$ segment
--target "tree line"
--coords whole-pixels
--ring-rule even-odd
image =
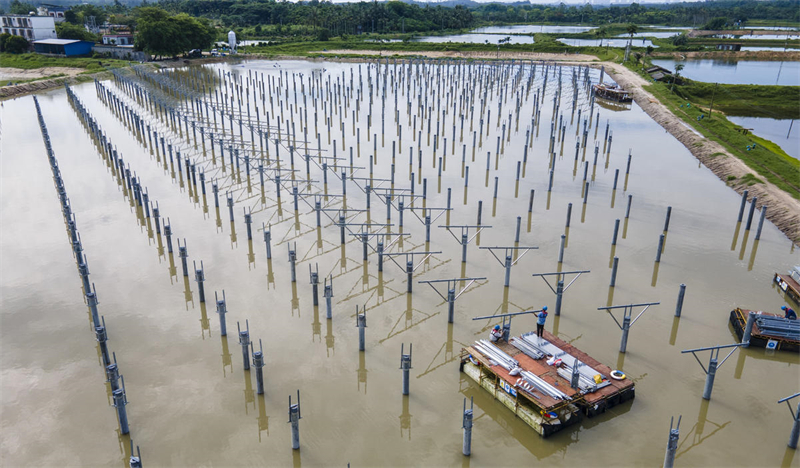
[[[317,0],[294,2],[270,0],[160,0],[158,5],[170,11],[205,17],[219,21],[225,25],[242,27],[262,25],[307,27],[311,29],[326,28],[334,34],[428,32],[450,29],[464,29],[486,24],[537,23],[576,23],[598,25],[613,23],[657,24],[701,27],[713,20],[723,19],[723,25],[744,24],[749,20],[776,20],[800,22],[800,0],[776,0],[772,1],[742,0],[651,5],[632,4],[624,6],[594,7],[588,3],[582,6],[493,3],[451,7],[400,1],[341,3]]]

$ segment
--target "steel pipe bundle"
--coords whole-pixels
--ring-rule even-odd
[[[506,353],[490,342],[486,340],[478,340],[473,346],[492,361],[509,371],[519,366],[519,363]]]
[[[762,314],[757,316],[756,320],[756,324],[762,334],[777,337],[800,341],[800,321],[796,320],[791,320],[781,317],[771,316]]]
[[[522,370],[519,375],[537,390],[542,393],[556,400],[569,400],[570,397],[531,372],[530,371]]]
[[[523,342],[529,347],[543,355],[551,355],[562,361],[563,366],[557,369],[558,374],[567,381],[571,381],[572,370],[578,360],[573,356],[549,342],[545,340],[538,341],[534,332],[530,332],[519,337],[518,343]],[[601,373],[586,364],[581,364],[578,369],[580,375],[579,382],[579,388],[585,393],[591,393],[611,384],[607,381],[600,384],[594,383],[594,376]]]
[[[530,345],[527,341],[516,338],[509,339],[510,344],[528,356],[536,360],[540,359],[544,357],[544,353],[534,346]]]

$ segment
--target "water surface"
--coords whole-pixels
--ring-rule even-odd
[[[582,39],[558,38],[557,40],[560,42],[570,46],[604,47],[608,46],[613,47],[618,47],[622,48],[626,47],[628,43],[628,39],[609,38],[601,39]],[[651,46],[658,49],[658,46],[653,44],[649,39],[634,39],[632,43],[632,47],[644,47]]]
[[[711,59],[677,61],[672,59],[654,59],[652,64],[661,66],[673,71],[677,62],[684,65],[681,75],[697,81],[726,83],[731,84],[786,85],[796,86],[800,84],[800,62],[794,61],[762,61]]]
[[[504,34],[522,34],[545,33],[578,33],[588,31],[594,28],[594,26],[577,26],[555,25],[511,25],[507,26],[493,26],[478,28],[472,32],[479,33]]]
[[[277,199],[272,180],[262,196],[257,176],[235,178],[217,149],[196,148],[110,81],[104,82],[220,184],[221,211],[215,210],[210,188],[207,197],[192,194],[182,174],[169,168],[99,99],[93,82],[75,86],[75,90],[171,222],[177,238],[186,239],[190,261],[204,261],[206,294],[225,291],[228,307],[228,338],[221,337],[214,306],[199,303],[194,280],[182,277],[180,259],[165,252],[162,242],[99,154],[61,89],[39,95],[128,394],[128,409],[134,441],[141,446],[145,466],[528,466],[535,459],[553,467],[597,466],[599,457],[624,453],[615,466],[660,466],[670,417],[683,415],[679,461],[684,466],[797,466],[795,451],[785,449],[791,421],[778,399],[798,391],[798,357],[761,349],[738,350],[718,372],[711,402],[701,400],[704,373],[692,358],[679,350],[734,342],[727,314],[735,306],[776,311],[785,303],[770,282],[773,274],[800,262],[789,240],[767,221],[759,243],[736,229],[739,197],[637,106],[620,113],[593,108],[582,84],[572,116],[572,68],[562,68],[561,113],[566,126],[565,141],[557,144],[553,191],[547,192],[550,170],[549,134],[559,70],[538,66],[529,92],[513,86],[511,75],[527,83],[533,67],[506,69],[474,64],[474,69],[415,64],[401,75],[423,80],[412,87],[401,78],[399,65],[273,60],[201,66],[183,71],[217,75],[220,70],[246,83],[250,74],[297,82],[272,95],[272,105],[250,87],[250,107],[289,118],[288,104],[308,107],[309,141],[319,132],[324,155],[333,155],[334,144],[344,166],[353,147],[354,165],[366,168],[375,154],[375,187],[389,188],[393,142],[397,142],[395,190],[410,189],[411,171],[416,182],[416,195],[427,180],[427,208],[446,207],[449,187],[453,210],[433,224],[472,225],[482,200],[484,230],[469,247],[467,264],[460,261],[461,247],[445,229],[434,227],[428,245],[424,226],[411,211],[405,211],[404,234],[391,252],[440,251],[419,267],[413,281],[481,276],[488,278],[456,300],[455,324],[448,325],[446,304],[425,284],[413,283],[413,294],[406,294],[406,274],[392,262],[379,274],[374,253],[364,262],[361,244],[353,236],[340,245],[339,228],[324,216],[318,229],[314,211],[302,201],[297,212],[288,193]],[[119,434],[30,96],[2,102],[3,136],[0,145],[0,440],[2,466],[126,466],[129,438]],[[568,288],[561,317],[549,317],[546,328],[636,381],[637,399],[544,440],[458,371],[459,349],[486,335],[494,320],[471,321],[471,317],[554,305],[551,289],[530,274],[557,271],[591,270]],[[244,372],[234,323],[248,321],[252,338],[264,340],[266,395],[256,395],[253,372]],[[627,354],[619,354],[620,329],[598,306],[656,301],[631,329]],[[503,287],[503,268],[483,247],[514,245],[514,229],[521,216],[520,246],[538,246],[513,267],[510,288]],[[307,270],[334,277],[333,321],[312,304]],[[358,88],[341,111],[334,105],[334,123],[344,122],[344,149],[341,131],[335,125],[328,144],[327,82]],[[471,460],[461,456],[461,410],[464,397],[475,397],[475,425]],[[302,392],[301,451],[291,451],[287,396]],[[346,202],[331,196],[325,202],[331,208],[366,208],[364,178],[349,181]],[[414,343],[410,397],[401,397],[400,345]],[[462,142],[453,98],[476,95],[475,119],[467,119]],[[370,214],[354,213],[351,222],[386,223],[385,206],[374,195]],[[418,109],[449,110],[429,140]],[[356,307],[367,306],[367,352],[357,351]],[[653,262],[666,211],[671,206],[672,218],[661,264]],[[574,204],[563,265],[557,262],[568,202]],[[594,140],[602,150],[605,126],[609,121],[614,143],[593,165]],[[267,261],[261,232],[262,223],[272,225],[274,259]],[[528,128],[532,144],[518,185],[514,179]],[[574,161],[584,117],[593,114],[586,147]],[[287,246],[297,244],[297,283],[290,282]],[[681,320],[672,319],[680,283],[688,285]],[[535,329],[530,315],[514,318],[513,334]],[[248,242],[242,209],[253,209],[254,242]],[[620,257],[616,289],[608,289],[612,256]],[[325,193],[321,183],[299,184],[303,194]],[[230,223],[223,193],[230,191],[237,205]],[[587,160],[590,190],[584,206],[582,168]],[[316,111],[310,83],[325,83]],[[623,220],[618,245],[611,249],[615,219]],[[474,77],[501,74],[492,85],[479,86]],[[486,119],[473,156],[471,133]],[[331,195],[342,193],[331,171],[327,191]],[[385,132],[378,127],[386,82]],[[542,103],[536,125],[531,126],[536,94]],[[311,179],[322,180],[322,169],[311,164]],[[496,143],[506,125],[506,140],[498,154]],[[530,190],[536,190],[532,213],[527,213]],[[305,178],[303,162],[296,162],[297,179]],[[630,175],[624,177],[629,152],[633,154]],[[632,196],[632,210],[626,221],[626,197]],[[390,232],[400,231],[396,210]],[[621,170],[617,191],[612,190],[616,170]],[[497,200],[493,198],[494,178],[500,181]],[[372,93],[372,127],[366,126]],[[516,125],[515,102],[520,101],[520,123]],[[466,190],[462,170],[472,169]]]
[[[745,128],[751,129],[754,134],[778,144],[785,152],[796,159],[800,159],[800,131],[796,128],[797,123],[790,119],[776,119],[757,117],[750,117],[728,116],[728,120]]]
[[[460,35],[428,36],[414,37],[411,41],[416,42],[447,43],[447,42],[458,43],[481,43],[498,44],[499,40],[509,38],[508,43],[515,44],[533,44],[535,39],[531,36],[525,36],[515,35],[505,36],[497,34],[458,34]]]

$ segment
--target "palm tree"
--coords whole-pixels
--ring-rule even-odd
[[[684,69],[685,65],[683,64],[676,64],[675,67],[675,74],[672,81],[671,91],[671,93],[674,88],[674,86],[676,79],[680,76],[680,72]]]
[[[632,46],[632,42],[633,36],[637,33],[638,29],[637,25],[633,23],[629,23],[626,27],[626,32],[630,35],[629,44],[631,46]]]
[[[605,36],[606,36],[607,32],[605,27],[601,27],[596,29],[593,33],[594,35],[600,39],[600,41],[599,46],[602,47],[602,41]]]

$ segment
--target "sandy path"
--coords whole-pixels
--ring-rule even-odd
[[[43,78],[54,75],[62,74],[68,76],[75,76],[86,71],[86,69],[70,67],[47,67],[35,69],[24,69],[0,67],[0,80],[25,80],[30,79]]]

